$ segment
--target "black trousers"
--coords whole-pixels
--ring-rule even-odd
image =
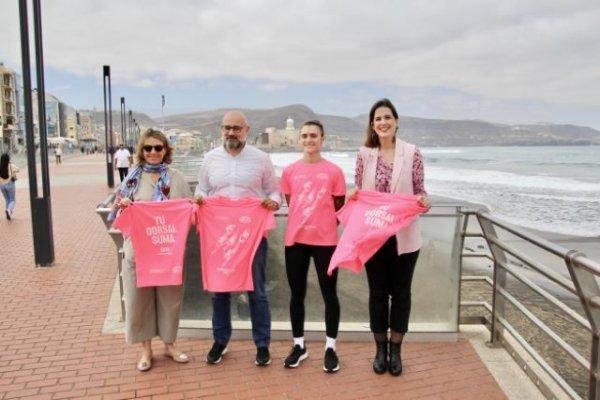
[[[390,329],[396,332],[407,333],[411,307],[411,288],[414,270],[420,251],[398,255],[397,250],[396,237],[393,236],[385,242],[383,246],[366,262],[366,270],[369,288],[369,306],[370,326],[372,333],[385,333]]]
[[[120,167],[118,168],[120,179],[121,183],[122,182],[128,174],[128,168],[126,167]]]
[[[327,269],[336,246],[318,246],[297,243],[293,245],[285,247],[285,259],[288,282],[291,290],[290,309],[290,314],[293,336],[298,337],[304,336],[305,308],[304,304],[307,288],[307,277],[311,257],[313,258],[315,266],[321,293],[325,304],[325,313],[326,335],[332,338],[336,338],[338,333],[340,317],[340,306],[337,294],[337,268],[331,276],[327,276]]]

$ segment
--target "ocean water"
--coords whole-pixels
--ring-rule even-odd
[[[588,237],[600,237],[600,146],[492,146],[488,147],[449,147],[421,148],[425,162],[425,186],[429,194],[483,204],[493,213],[507,222],[533,229],[564,234]],[[322,156],[342,167],[348,184],[353,183],[356,152],[324,152]],[[279,173],[285,166],[301,157],[301,153],[271,153],[271,158]]]

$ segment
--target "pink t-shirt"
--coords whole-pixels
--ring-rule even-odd
[[[137,282],[137,287],[182,285],[183,265],[186,243],[190,227],[193,222],[195,205],[187,199],[177,199],[164,201],[137,201],[132,203],[114,220],[113,227],[121,231],[124,237],[131,237],[132,246],[134,251]]]
[[[203,204],[198,207],[197,216],[197,228],[200,238],[201,260],[201,267],[204,289],[211,292],[228,292],[253,290],[252,267],[254,256],[262,238],[267,236],[268,230],[275,228],[275,219],[272,211],[262,206],[262,200],[251,198],[232,199],[221,196],[205,198]]]
[[[356,273],[360,272],[364,265],[389,238],[408,226],[418,215],[428,210],[418,204],[418,196],[403,194],[393,194],[370,191],[359,191],[355,201],[349,201],[338,213],[338,219],[344,225],[344,229],[328,268],[328,274],[332,273],[333,269],[340,267],[349,269]]]
[[[290,165],[283,170],[281,180],[281,192],[290,196],[288,223],[285,238],[285,245],[290,246],[296,243],[300,243],[313,245],[330,246],[337,244],[337,224],[333,196],[344,196],[346,190],[344,173],[338,166],[326,160],[315,163],[308,163],[301,160]]]

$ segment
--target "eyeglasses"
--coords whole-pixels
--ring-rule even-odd
[[[222,124],[221,129],[223,132],[233,131],[235,133],[240,133],[244,127],[245,126],[231,125],[223,125]]]
[[[149,153],[154,149],[157,153],[162,151],[164,148],[164,146],[162,145],[144,145],[143,148],[144,151]]]

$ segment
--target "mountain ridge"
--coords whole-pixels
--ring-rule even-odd
[[[495,123],[477,119],[462,120],[436,119],[405,116],[399,116],[399,134],[402,139],[420,146],[473,146],[496,145],[600,145],[600,131],[588,127],[571,124],[555,124],[546,122],[537,124],[507,124]],[[287,119],[292,118],[297,129],[304,121],[318,119],[323,123],[327,135],[338,135],[354,145],[362,143],[369,116],[365,113],[354,117],[348,117],[317,113],[304,104],[292,104],[270,109],[240,109],[247,117],[251,128],[250,137],[256,137],[270,127],[285,129]],[[219,137],[221,120],[224,113],[231,109],[216,109],[164,116],[164,129],[178,128],[182,130],[195,131],[214,137]],[[142,113],[134,113],[140,122],[162,127],[163,121],[159,123]],[[120,123],[116,119],[113,112],[113,127]]]

